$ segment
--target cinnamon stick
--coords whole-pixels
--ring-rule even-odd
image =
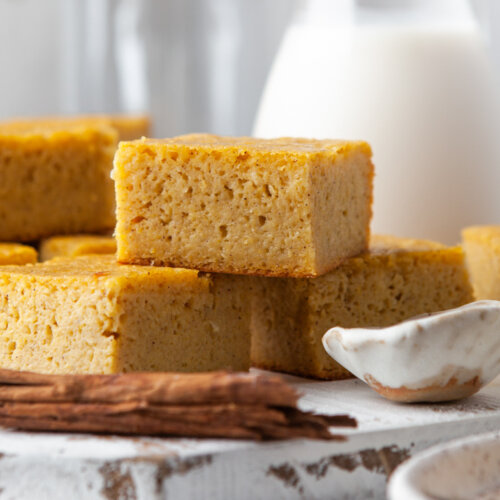
[[[111,433],[138,435],[156,435],[256,439],[285,439],[302,437],[316,439],[344,439],[329,432],[329,426],[355,426],[355,420],[346,415],[324,416],[303,412],[297,408],[298,393],[279,376],[218,372],[191,374],[159,373],[141,373],[114,375],[50,375],[0,370],[0,425],[27,430]]]

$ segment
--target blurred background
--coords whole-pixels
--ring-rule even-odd
[[[166,136],[197,130],[239,135],[250,134],[267,76],[286,29],[296,12],[306,2],[297,0],[0,0],[0,118],[60,113],[148,111],[154,115],[156,136]],[[500,66],[500,36],[494,36],[500,29],[500,3],[496,0],[472,0],[473,5],[483,26],[495,62]],[[343,0],[327,0],[333,4]]]
[[[156,138],[191,132],[208,132],[229,135],[332,137],[367,139],[373,146],[377,176],[375,186],[374,231],[454,242],[458,241],[460,228],[471,224],[500,222],[500,197],[496,191],[500,181],[500,106],[498,77],[500,66],[500,0],[0,0],[0,118],[54,114],[145,112],[151,114]]]
[[[97,112],[151,112],[154,118],[156,136],[166,136],[193,131],[204,131],[240,135],[250,133],[257,105],[272,61],[295,6],[293,0],[0,0],[0,119],[16,116],[62,113]]]

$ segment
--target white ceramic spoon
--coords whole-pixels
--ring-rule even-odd
[[[323,345],[331,357],[386,398],[401,402],[445,401],[463,398],[476,392],[500,373],[500,301],[483,300],[471,303],[459,308],[414,318],[393,326],[384,328],[360,328],[346,329],[335,326],[323,335]]]

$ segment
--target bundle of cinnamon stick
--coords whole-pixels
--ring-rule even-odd
[[[297,407],[298,393],[280,377],[260,374],[217,372],[190,374],[162,373],[137,373],[113,375],[48,375],[0,369],[0,425],[17,429],[32,430],[109,433],[119,434],[252,439],[256,440],[297,438],[328,439],[344,439],[339,435],[329,433],[330,426],[356,426],[356,421],[347,415],[327,416],[300,411]]]

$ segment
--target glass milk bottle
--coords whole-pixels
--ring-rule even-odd
[[[500,131],[498,91],[493,68],[488,58],[481,31],[466,0],[312,0],[303,4],[285,37],[268,80],[254,128],[254,135],[264,137],[288,135],[296,136],[365,139],[372,144],[376,169],[373,231],[453,243],[458,241],[461,228],[468,225],[500,222]]]

